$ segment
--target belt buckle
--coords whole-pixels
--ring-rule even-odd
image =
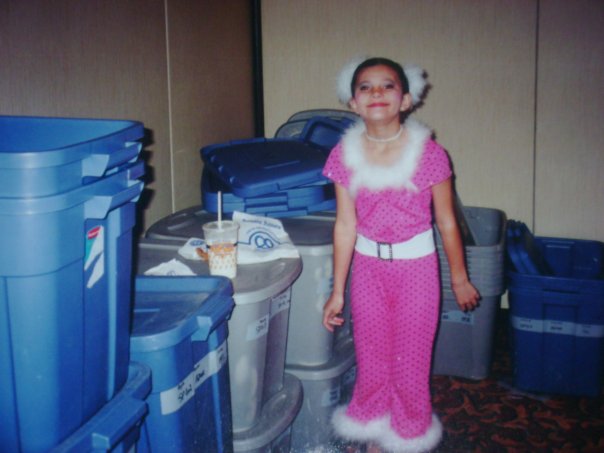
[[[380,259],[384,260],[393,261],[393,255],[392,244],[390,243],[381,242],[377,242],[377,257]],[[387,248],[388,254],[387,252],[388,257],[383,257],[382,254],[382,246],[386,246]]]

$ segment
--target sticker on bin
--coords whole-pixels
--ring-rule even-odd
[[[291,301],[291,285],[287,290],[271,299],[270,317],[272,318],[277,315],[281,312],[289,309]]]
[[[459,310],[443,310],[441,316],[441,321],[445,322],[449,322],[470,325],[474,325],[474,313],[466,313]]]
[[[256,321],[249,324],[247,328],[246,337],[246,341],[253,341],[267,334],[269,329],[269,314],[267,314]]]
[[[553,320],[541,320],[512,316],[511,321],[513,328],[517,330],[539,333],[548,333],[564,335],[570,335],[578,337],[593,338],[604,338],[604,325],[580,324],[572,322]]]
[[[84,270],[88,271],[94,263],[94,266],[87,281],[86,287],[90,289],[103,277],[105,269],[104,254],[105,243],[103,226],[98,226],[89,230],[86,235],[86,252]]]
[[[321,407],[329,407],[334,406],[340,402],[341,396],[341,385],[337,385],[322,393],[321,399]]]
[[[193,370],[189,375],[173,388],[160,392],[160,402],[162,415],[167,415],[176,412],[190,400],[195,394],[197,388],[213,375],[219,372],[227,362],[227,347],[225,340],[217,349],[210,351],[207,355],[194,365]]]

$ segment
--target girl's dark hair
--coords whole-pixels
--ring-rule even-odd
[[[368,59],[363,62],[356,68],[351,81],[351,93],[354,98],[354,92],[359,73],[366,68],[381,65],[389,67],[395,71],[401,83],[403,92],[404,94],[409,92],[409,83],[403,69],[400,64],[387,58],[378,57]]]

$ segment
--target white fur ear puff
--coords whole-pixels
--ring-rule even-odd
[[[426,80],[424,76],[424,70],[418,66],[411,64],[403,65],[403,69],[408,80],[409,86],[409,93],[411,94],[413,105],[417,104],[421,99],[427,84]]]
[[[357,67],[368,58],[360,55],[349,60],[340,70],[336,78],[336,91],[338,99],[342,104],[347,105],[352,98],[351,87],[352,78]]]

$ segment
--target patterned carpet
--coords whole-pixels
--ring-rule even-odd
[[[496,453],[500,452],[539,453],[559,452],[604,453],[604,393],[597,398],[529,394],[513,388],[511,375],[512,367],[508,343],[507,320],[504,310],[498,319],[492,368],[490,378],[480,381],[444,376],[434,376],[432,380],[433,402],[435,412],[440,416],[444,429],[443,440],[434,453],[454,452],[459,453]],[[366,453],[366,445],[350,444],[329,447],[329,452]]]

